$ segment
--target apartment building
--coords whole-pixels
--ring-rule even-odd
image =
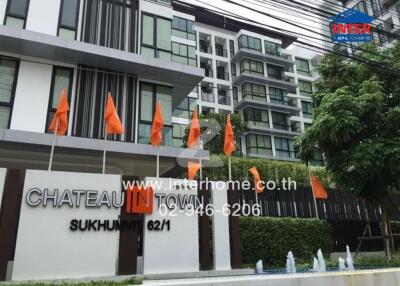
[[[393,42],[400,33],[400,1],[396,0],[346,0],[342,0],[342,3],[345,8],[352,8],[374,17],[373,24],[374,28],[373,33],[374,40],[377,45],[383,47],[388,47],[392,46]],[[336,44],[334,48],[338,51],[345,53],[351,53],[356,51],[363,43],[351,43],[351,47],[345,47],[344,45]]]
[[[196,6],[165,0],[97,0],[0,0],[0,132],[1,164],[6,167],[46,168],[52,137],[48,132],[48,127],[56,108],[61,90],[67,86],[70,104],[68,136],[58,138],[54,169],[80,171],[98,171],[101,163],[100,153],[103,149],[104,128],[103,113],[107,91],[111,91],[126,133],[109,139],[106,148],[108,155],[107,163],[109,172],[143,176],[153,173],[155,150],[148,145],[152,118],[156,102],[161,101],[165,120],[163,148],[160,149],[162,174],[175,166],[177,157],[191,159],[198,155],[183,148],[182,139],[193,109],[197,106],[202,114],[213,112],[240,113],[250,126],[250,132],[241,138],[240,148],[246,156],[291,160],[296,160],[293,148],[293,137],[301,133],[310,124],[313,110],[311,102],[312,83],[316,78],[313,68],[319,55],[290,47],[296,38],[285,34],[225,17]],[[202,157],[207,158],[208,153],[204,151]]]

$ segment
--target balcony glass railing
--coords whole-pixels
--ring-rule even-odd
[[[222,57],[228,57],[228,53],[226,49],[224,49],[216,47],[215,52],[216,50],[216,55]]]
[[[267,101],[267,95],[265,94],[248,93],[244,93],[243,96],[243,100],[248,100],[261,102],[266,103]]]
[[[218,95],[218,103],[223,105],[227,105],[230,106],[231,104],[231,98],[229,96],[223,95]]]
[[[205,53],[212,54],[213,51],[212,47],[209,42],[208,42],[204,40],[200,40],[200,52]]]
[[[213,103],[215,102],[215,98],[213,93],[207,92],[202,92],[201,95],[201,100],[204,101]]]
[[[217,78],[223,80],[229,81],[229,73],[223,72],[217,72]]]
[[[251,127],[257,127],[266,128],[270,128],[269,122],[262,121],[248,120],[245,119],[245,120],[249,125]]]
[[[213,70],[209,68],[205,68],[204,71],[205,69],[205,76],[211,78],[213,78]]]

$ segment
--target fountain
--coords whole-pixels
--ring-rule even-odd
[[[287,273],[296,273],[296,268],[295,263],[294,256],[292,252],[293,251],[289,251],[287,257],[287,263],[286,267],[287,269]]]
[[[319,249],[317,253],[318,265],[318,272],[326,272],[326,266],[325,262],[321,249]]]
[[[339,264],[339,271],[345,271],[346,269],[345,260],[342,258],[340,256],[338,260]]]
[[[256,273],[259,273],[257,274],[263,273],[263,264],[262,260],[259,260],[256,264]]]
[[[346,261],[348,268],[350,271],[354,271],[355,270],[353,261],[349,246],[347,244],[346,248],[347,258],[346,256]]]
[[[320,271],[319,270],[319,266],[317,258],[314,257],[313,267],[313,271],[316,272]]]

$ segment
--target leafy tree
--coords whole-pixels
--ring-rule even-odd
[[[202,139],[204,143],[204,149],[209,151],[211,155],[212,154],[223,154],[223,149],[225,130],[227,115],[221,113],[215,114],[200,115],[200,123],[202,135]],[[231,114],[231,123],[238,143],[240,137],[249,130],[247,123],[243,121],[239,114]],[[185,145],[186,145],[189,129],[187,129],[185,135],[183,139]],[[234,155],[240,155],[239,146],[237,146],[236,151]]]
[[[394,72],[381,66],[387,66],[393,69],[400,69],[400,46],[398,42],[392,49],[380,50],[372,45],[362,47],[368,51],[358,51],[358,55],[370,61],[375,61],[380,64],[372,65],[360,62],[349,61],[337,55],[329,54],[324,57],[317,69],[320,75],[320,79],[316,85],[316,92],[313,96],[315,107],[314,121],[304,134],[297,139],[297,147],[300,158],[307,163],[316,151],[324,153],[327,170],[336,185],[341,188],[356,192],[371,203],[380,204],[384,210],[383,221],[387,227],[387,214],[392,210],[399,210],[399,206],[393,205],[390,198],[391,193],[400,191],[400,73]]]

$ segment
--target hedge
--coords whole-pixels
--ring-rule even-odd
[[[267,181],[274,180],[277,184],[284,178],[290,178],[295,181],[296,181],[299,186],[309,186],[309,173],[305,164],[294,162],[289,162],[254,158],[242,157],[232,157],[232,180],[236,180],[241,181],[248,180],[251,176],[248,171],[249,168],[256,166],[260,174],[262,180]],[[209,178],[209,180],[228,180],[228,160],[226,156],[212,155],[209,162],[205,162],[205,167],[203,171],[204,175]],[[328,178],[324,167],[310,167],[312,171],[321,181],[326,186],[328,186]]]
[[[297,262],[300,263],[311,262],[317,251],[321,248],[326,258],[328,258],[331,251],[331,227],[327,222],[316,219],[273,218],[269,217],[240,217],[241,254],[243,264],[255,265],[258,260],[262,259],[265,268],[272,267],[284,267],[286,264],[286,259],[288,251],[293,251]]]

